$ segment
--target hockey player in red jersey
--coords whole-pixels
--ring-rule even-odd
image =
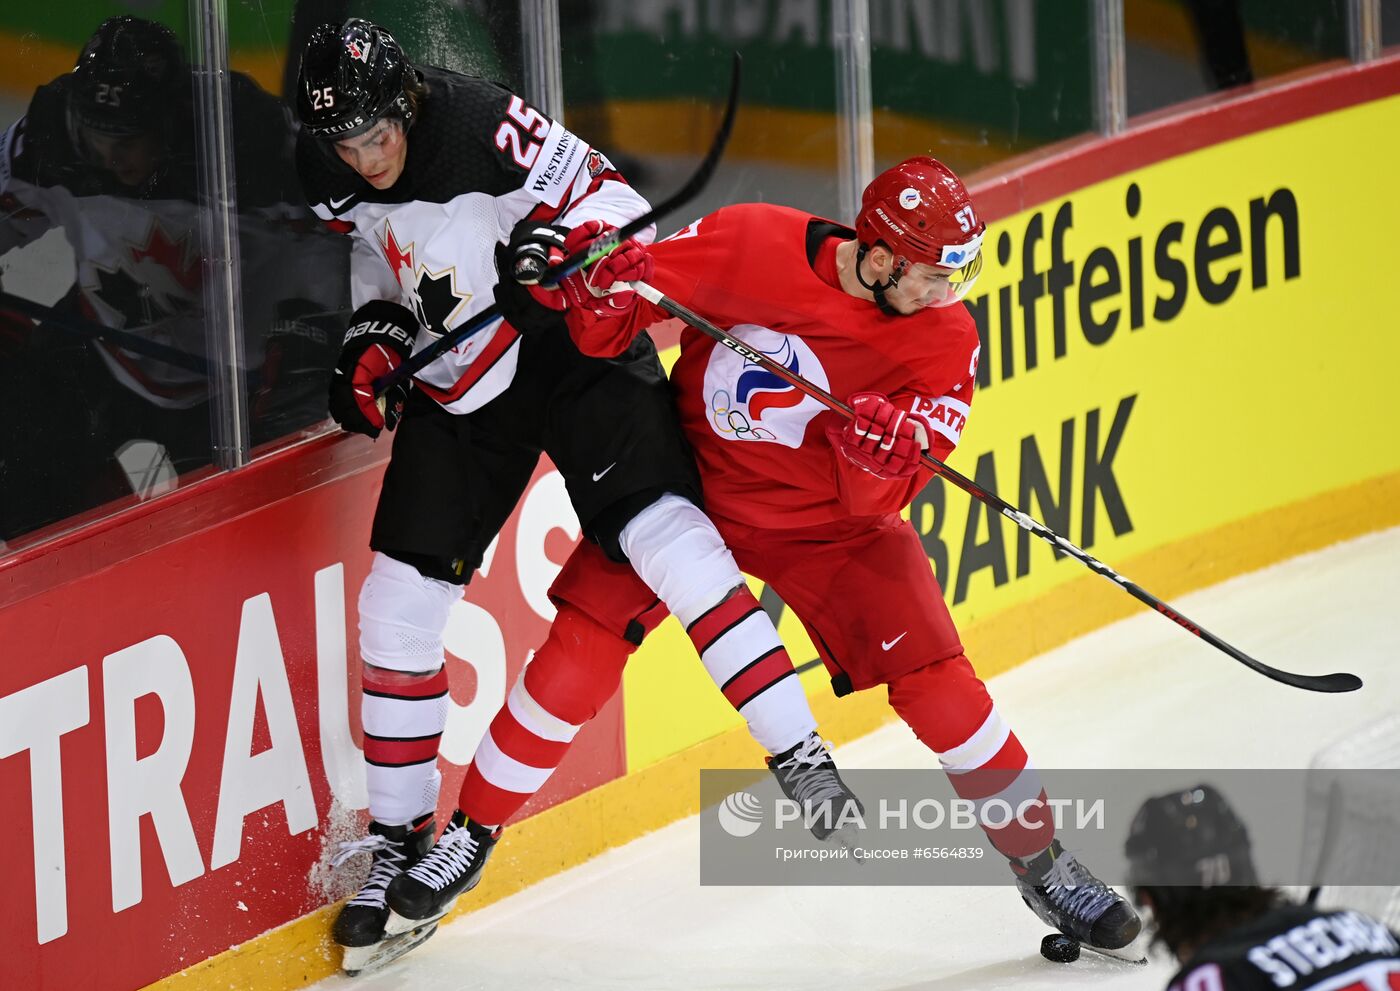
[[[961,301],[980,270],[984,227],[961,181],[938,161],[916,157],[883,173],[866,188],[854,230],[793,209],[756,203],[725,207],[652,247],[655,287],[851,405],[856,417],[848,422],[734,351],[688,329],[671,376],[680,416],[700,467],[706,506],[743,570],[767,582],[803,622],[831,676],[836,695],[887,685],[890,705],[940,760],[960,797],[977,801],[1045,798],[1038,775],[969,663],[915,530],[898,513],[931,478],[918,455],[945,458],[955,449],[970,411],[979,347],[975,323]],[[643,616],[655,622],[655,594],[590,546],[579,546],[550,591],[559,611],[554,634],[567,638],[573,667],[567,678],[578,713],[591,713],[613,693],[631,645],[624,633]],[[1126,946],[1141,928],[1131,907],[1058,844],[1049,815],[1028,825],[1016,821],[988,832],[992,844],[1009,859],[1024,900],[1043,919],[1076,939],[1105,949]],[[544,774],[558,764],[568,741],[511,698],[493,722],[463,785],[460,805],[474,819],[502,823],[529,797],[519,782],[490,772],[499,751]],[[623,352],[642,329],[667,317],[644,300],[620,315],[606,306],[607,276],[599,272],[586,287],[556,294],[580,350],[603,357]],[[733,604],[688,629],[696,644],[756,617],[752,603]],[[729,700],[739,707],[764,663],[718,669],[705,659]],[[411,916],[426,888],[409,872],[390,887],[390,908]]]
[[[391,34],[366,20],[318,27],[305,46],[298,82],[298,164],[305,192],[319,218],[351,238],[352,315],[330,390],[329,411],[345,429],[374,437],[398,425],[370,536],[374,559],[359,596],[362,714],[370,815],[369,835],[340,851],[373,854],[368,880],[339,914],[333,932],[348,972],[380,964],[432,934],[432,924],[475,874],[433,887],[437,912],[418,916],[404,939],[385,946],[386,888],[432,846],[439,785],[438,750],[446,719],[448,686],[442,637],[449,614],[546,452],[559,469],[586,538],[600,547],[600,557],[639,575],[659,618],[667,610],[698,624],[722,610],[753,609],[755,620],[706,648],[732,665],[762,664],[768,673],[743,710],[755,738],[805,791],[851,801],[815,731],[815,723],[774,627],[758,607],[713,524],[699,508],[699,484],[653,343],[642,333],[607,361],[581,354],[570,341],[562,315],[498,272],[561,247],[570,232],[587,241],[642,214],[648,206],[599,152],[494,82],[437,68],[411,65]],[[568,681],[552,672],[568,655],[552,637],[509,696],[554,741],[567,741],[585,719],[556,690]],[[375,397],[375,381],[488,306],[494,297],[507,316],[426,365],[412,382]],[[434,852],[480,870],[497,838],[499,820],[456,814],[445,828]],[[652,265],[641,245],[631,240],[587,271],[595,278],[646,278]],[[540,775],[500,759],[496,770],[509,780],[539,787]],[[599,304],[618,315],[628,311],[636,297],[623,293]],[[556,638],[571,635],[567,621],[556,627]]]

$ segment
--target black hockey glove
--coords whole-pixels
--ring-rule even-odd
[[[514,228],[508,245],[498,245],[496,251],[498,279],[494,294],[506,321],[523,335],[547,332],[568,332],[562,313],[567,304],[561,293],[538,286],[538,278],[545,268],[565,258],[564,246],[568,228],[533,221],[523,221]]]
[[[331,381],[328,400],[329,413],[343,429],[376,438],[383,429],[393,430],[402,412],[408,391],[407,382],[390,387],[378,401],[374,394],[373,382],[394,369],[411,355],[418,328],[418,321],[406,307],[390,301],[376,300],[365,304],[353,313],[343,342],[339,360]]]
[[[250,428],[254,445],[285,435],[300,427],[322,421],[326,418],[328,389],[338,357],[345,318],[305,298],[293,298],[278,302],[276,309],[276,318],[263,345],[263,357],[252,393]]]

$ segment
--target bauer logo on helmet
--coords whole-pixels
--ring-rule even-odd
[[[899,235],[906,234],[905,229],[897,222],[881,207],[877,206],[873,211],[893,232]]]

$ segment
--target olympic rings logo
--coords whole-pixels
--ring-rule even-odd
[[[730,407],[731,398],[727,390],[718,390],[710,396],[711,415],[714,429],[722,435],[732,434],[735,440],[777,441],[777,435],[765,428],[753,425],[743,411]]]

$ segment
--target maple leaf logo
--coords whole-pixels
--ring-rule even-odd
[[[414,243],[410,242],[406,249],[399,246],[390,224],[386,219],[385,232],[379,239],[388,264],[404,292],[414,293],[414,274],[415,268],[413,256]]]
[[[189,249],[188,234],[172,240],[158,221],[153,223],[145,246],[131,246],[131,257],[134,264],[138,264],[144,260],[149,259],[170,272],[178,285],[187,292],[193,293],[201,281],[201,258]]]

